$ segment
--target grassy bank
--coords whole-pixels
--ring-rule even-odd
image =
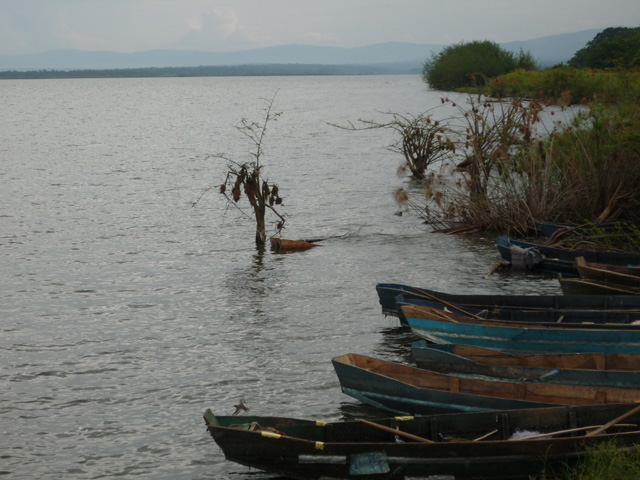
[[[640,458],[638,455],[638,449],[631,449],[622,447],[614,441],[595,447],[591,449],[588,456],[583,459],[579,464],[572,466],[568,466],[553,474],[543,475],[535,480],[637,480],[640,476]]]
[[[640,72],[622,70],[613,72],[584,69],[577,69],[570,67],[559,67],[541,71],[533,71],[517,70],[505,75],[492,79],[487,82],[485,93],[493,97],[519,97],[536,99],[548,104],[560,104],[566,106],[570,104],[593,102],[601,103],[611,106],[637,102],[640,97]]]
[[[507,119],[499,118],[499,122],[509,128],[530,129],[537,119],[531,120],[532,115],[538,116],[547,111],[579,104],[584,105],[576,114],[571,125],[559,125],[543,137],[520,135],[517,142],[512,141],[466,155],[471,167],[464,172],[466,181],[461,189],[446,192],[448,211],[453,211],[465,222],[483,225],[486,229],[524,234],[533,232],[537,221],[550,221],[599,224],[613,221],[640,222],[640,73],[627,71],[601,72],[563,67],[544,71],[517,71],[488,81],[483,93],[489,97],[511,99],[505,103],[528,111],[527,115],[516,114]],[[491,116],[483,116],[481,106],[476,103],[471,109],[481,126],[496,124],[496,108],[490,107]],[[492,165],[490,180],[482,191],[472,188],[479,181],[473,176],[484,169],[486,179],[486,165]],[[484,130],[478,128],[467,135],[467,144],[475,145],[485,141]],[[508,152],[508,161],[488,163],[488,159],[496,158],[496,153]],[[499,131],[494,138],[506,138]]]

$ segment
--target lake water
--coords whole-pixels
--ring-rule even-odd
[[[347,132],[328,125],[362,118],[384,120],[386,111],[416,114],[440,104],[440,93],[430,91],[419,76],[366,76],[358,77],[282,77],[0,81],[0,270],[0,429],[0,472],[16,479],[105,478],[202,479],[262,479],[271,477],[225,461],[201,420],[205,408],[227,415],[242,397],[253,414],[293,416],[331,421],[373,413],[341,392],[330,358],[352,352],[408,363],[411,335],[381,314],[375,287],[376,282],[400,282],[457,293],[560,293],[555,279],[503,273],[482,278],[499,258],[491,236],[449,236],[435,234],[412,213],[397,217],[392,192],[409,181],[394,174],[401,159],[384,148],[394,139],[390,131]],[[233,127],[242,118],[262,122],[265,101],[277,93],[273,107],[283,115],[268,126],[263,162],[267,178],[280,184],[287,238],[327,237],[321,247],[297,254],[279,254],[255,249],[253,225],[212,188],[192,207],[204,190],[223,181],[226,163],[210,155],[222,153],[241,162],[247,160],[250,147]]]

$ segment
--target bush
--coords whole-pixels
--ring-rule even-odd
[[[544,71],[531,71],[517,70],[490,80],[485,87],[485,93],[493,97],[523,97],[541,100],[548,104],[576,104],[595,101],[608,104],[617,103],[636,103],[640,98],[640,73],[631,71],[609,72],[560,66]]]
[[[525,69],[537,69],[531,54],[522,52],[517,55],[501,48],[497,43],[489,41],[474,41],[469,43],[463,43],[446,47],[442,52],[433,55],[431,60],[425,63],[423,70],[423,79],[433,88],[443,90],[451,90],[484,84],[486,78],[498,76],[520,68]]]

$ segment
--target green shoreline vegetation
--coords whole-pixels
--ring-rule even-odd
[[[598,225],[609,222],[640,224],[640,84],[640,28],[632,29],[607,29],[597,36],[566,65],[561,65],[542,71],[536,70],[527,54],[513,55],[485,42],[462,44],[446,49],[424,65],[423,79],[429,83],[435,77],[450,90],[468,93],[468,101],[464,108],[443,97],[443,104],[458,107],[453,121],[441,128],[429,151],[434,152],[452,143],[457,147],[449,165],[437,172],[432,169],[426,176],[427,203],[424,209],[426,221],[455,222],[478,225],[487,230],[525,235],[535,233],[538,220]],[[572,119],[569,125],[556,120],[552,129],[541,136],[533,133],[544,115],[552,115],[570,108]],[[640,230],[636,236],[625,249],[640,252]],[[456,174],[459,179],[453,186],[450,180]],[[493,55],[493,61],[488,61],[481,55]],[[412,161],[411,156],[404,155],[408,163]]]

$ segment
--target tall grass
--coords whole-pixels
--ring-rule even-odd
[[[590,102],[596,102],[608,104],[632,103],[640,100],[640,72],[620,70],[615,72],[573,68],[564,66],[541,71],[535,71],[517,70],[493,79],[486,84],[486,93],[494,97],[525,97],[547,102],[547,104],[559,104],[563,106],[574,104]]]
[[[525,234],[534,230],[537,221],[545,220],[582,223],[588,221],[596,224],[609,221],[640,221],[640,78],[635,72],[607,73],[573,69],[569,67],[541,72],[514,72],[488,83],[489,93],[493,95],[520,95],[538,98],[527,102],[522,100],[506,102],[526,106],[515,111],[503,109],[504,118],[496,119],[493,107],[491,119],[479,104],[472,105],[469,109],[480,125],[494,125],[504,130],[494,132],[495,144],[486,147],[487,131],[470,125],[466,130],[466,146],[484,143],[485,147],[479,154],[477,150],[466,156],[472,167],[458,173],[464,178],[452,188],[450,182],[433,196],[443,211],[452,212],[465,222],[479,224],[488,229]],[[580,97],[585,106],[574,118],[572,124],[555,129],[542,137],[527,134],[538,117],[521,115],[526,109],[543,108],[545,104],[566,107]],[[514,126],[521,134],[513,136]],[[476,187],[482,185],[482,192]]]
[[[636,480],[640,478],[640,459],[638,447],[626,448],[614,440],[591,448],[586,456],[577,464],[558,469],[555,473],[545,475],[538,480]]]

